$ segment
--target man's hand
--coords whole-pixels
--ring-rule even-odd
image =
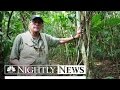
[[[80,34],[83,34],[83,29],[80,28],[82,27],[78,27],[76,34],[74,37],[74,38],[78,38],[82,35]]]
[[[68,38],[60,38],[60,42],[59,40],[60,44],[62,44],[67,43],[72,40],[76,38],[79,38],[83,33],[83,28],[82,30],[80,26],[77,30],[76,35]]]

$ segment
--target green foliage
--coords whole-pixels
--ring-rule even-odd
[[[0,31],[0,35],[3,35],[3,32]]]
[[[119,31],[120,27],[119,29],[120,21],[120,17],[113,16],[108,18],[106,13],[105,15],[104,13],[104,19],[102,19],[102,17],[101,13],[97,14],[99,13],[95,14],[92,18],[91,36],[92,47],[91,47],[94,53],[94,55],[97,59],[97,57],[100,58],[98,57],[113,59],[115,57],[120,58],[118,57],[117,57],[120,52],[115,53],[117,52],[115,51],[119,51],[118,48],[120,48],[119,46],[120,42],[119,43],[120,39],[119,41],[120,33]]]
[[[3,57],[5,63],[8,63],[9,62],[9,58],[12,47],[11,47],[13,43],[12,42],[14,41],[7,39],[6,40],[2,40],[2,45]]]

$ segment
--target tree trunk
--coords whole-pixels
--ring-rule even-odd
[[[88,59],[89,61],[88,56],[89,58],[89,50],[90,36],[90,32],[91,20],[91,16],[92,16],[90,11],[81,11],[81,19],[80,17],[81,21],[81,26],[80,24],[81,28],[82,30],[83,28],[83,35],[81,37],[81,46],[82,60],[84,64],[86,67],[86,76],[87,78],[91,78],[90,75],[89,63]]]
[[[7,33],[6,36],[7,34],[6,38],[7,36],[10,40],[9,33],[10,27],[10,23],[13,12],[12,10],[11,12],[8,19],[7,29]]]
[[[75,64],[77,64],[78,65],[82,63],[81,57],[82,59],[80,49],[79,48],[81,47],[80,42],[81,44],[80,39],[81,41],[80,37],[77,44],[76,53],[77,51],[77,60]],[[80,11],[76,11],[76,22],[77,28],[80,27]]]
[[[26,19],[24,15],[24,11],[22,11],[21,10],[20,15],[22,22],[24,30],[25,32],[27,30],[27,26]]]

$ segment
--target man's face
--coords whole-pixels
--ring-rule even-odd
[[[35,19],[37,20],[33,20],[31,23],[31,27],[33,32],[39,32],[43,27],[43,25],[39,20]]]

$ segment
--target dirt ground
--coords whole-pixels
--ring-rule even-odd
[[[96,61],[94,65],[95,65],[94,68],[94,78],[97,79],[120,79],[119,76],[120,78],[120,70],[119,72],[120,68],[120,64],[119,66],[116,62],[113,62],[109,60],[104,60],[100,61]]]

